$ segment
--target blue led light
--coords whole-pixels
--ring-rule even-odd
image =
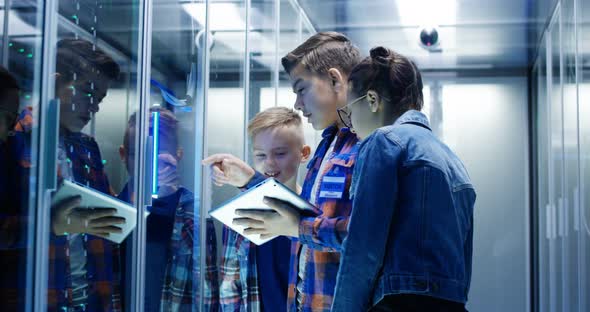
[[[153,153],[152,158],[153,162],[152,183],[152,197],[157,199],[158,187],[158,162],[159,140],[159,124],[160,112],[152,112],[153,120]]]

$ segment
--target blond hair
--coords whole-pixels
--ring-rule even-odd
[[[248,134],[251,139],[261,132],[266,130],[279,128],[286,126],[296,126],[300,131],[303,139],[302,120],[299,114],[292,109],[284,107],[273,107],[258,113],[253,119],[251,119],[248,125]]]

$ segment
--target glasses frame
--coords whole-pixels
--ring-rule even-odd
[[[367,94],[357,98],[346,105],[337,109],[337,112],[340,120],[346,128],[353,128],[351,117],[352,113],[348,108],[352,105],[358,102],[359,102],[368,96]]]

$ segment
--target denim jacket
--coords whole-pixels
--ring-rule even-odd
[[[344,242],[332,311],[366,311],[386,296],[393,294],[419,294],[462,303],[466,303],[471,277],[473,226],[473,212],[476,195],[467,172],[459,158],[444,144],[433,135],[426,116],[420,112],[412,110],[405,113],[392,125],[378,129],[362,142],[351,188],[353,207],[348,234]]]

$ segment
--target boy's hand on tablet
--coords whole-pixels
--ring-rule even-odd
[[[213,183],[219,186],[227,184],[237,187],[243,187],[254,177],[255,173],[254,169],[252,168],[245,162],[233,155],[229,154],[214,154],[203,160],[201,164],[210,166],[212,171],[211,175]]]
[[[59,235],[81,233],[85,233],[97,236],[108,237],[110,234],[121,233],[122,229],[117,226],[126,223],[124,218],[114,216],[117,210],[113,208],[98,208],[90,209],[78,208],[80,204],[80,196],[72,196],[52,206],[52,229],[55,235]]]
[[[301,216],[296,208],[291,203],[274,198],[268,197],[264,197],[264,203],[274,210],[246,210],[240,209],[236,210],[236,214],[242,218],[234,219],[233,224],[245,227],[244,234],[259,234],[262,239],[277,236],[282,236],[299,237],[299,225]]]

